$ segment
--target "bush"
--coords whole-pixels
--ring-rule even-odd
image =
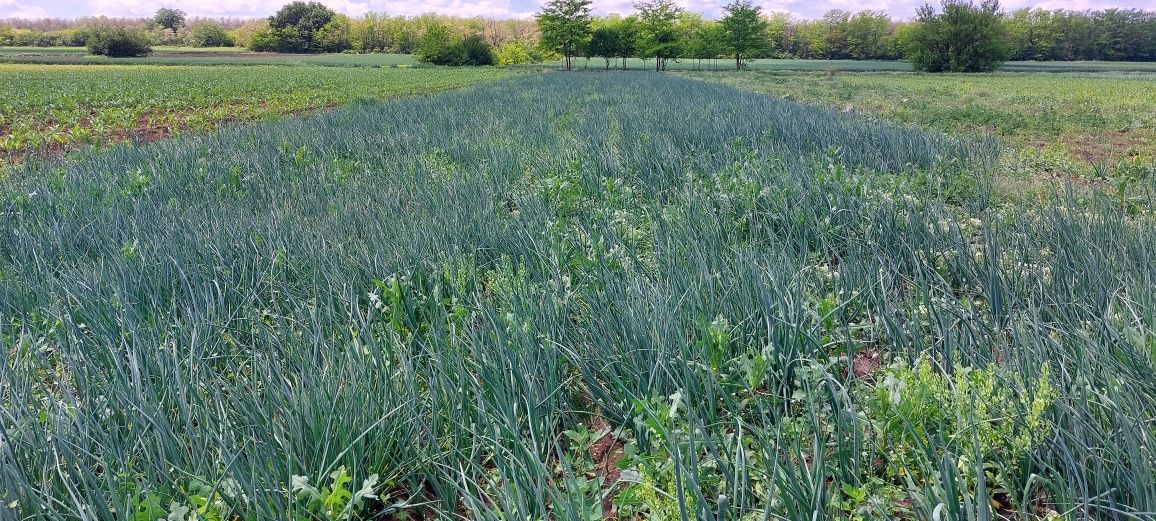
[[[250,51],[259,52],[273,52],[277,50],[278,40],[274,30],[266,27],[258,30],[252,33],[246,46]]]
[[[194,47],[231,47],[235,45],[233,38],[216,22],[208,21],[197,22],[192,28],[191,42]]]
[[[920,7],[916,26],[904,35],[906,55],[916,69],[929,72],[987,72],[997,69],[1011,57],[1008,32],[1003,22],[998,0],[984,0],[978,8],[968,0],[944,0],[942,13],[937,15],[930,5]]]
[[[531,50],[526,43],[514,41],[505,43],[498,48],[496,52],[496,60],[498,65],[516,65],[533,63],[531,56]]]
[[[495,65],[495,55],[492,46],[479,35],[470,35],[456,44],[462,49],[461,54],[465,56],[465,61],[462,65],[474,66],[491,65]]]
[[[469,66],[492,65],[496,63],[496,57],[492,47],[479,35],[473,35],[458,39],[447,26],[437,25],[428,29],[426,34],[422,39],[415,53],[415,57],[419,62],[447,66]]]
[[[90,54],[114,57],[136,57],[149,55],[152,51],[151,42],[146,34],[139,30],[126,28],[101,28],[93,31],[89,34],[86,44]]]

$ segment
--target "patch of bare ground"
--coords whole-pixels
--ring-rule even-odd
[[[588,453],[596,468],[596,476],[602,478],[602,485],[604,493],[602,503],[604,520],[617,519],[613,509],[614,497],[626,488],[625,484],[620,483],[621,471],[617,465],[625,455],[625,445],[623,441],[615,437],[612,429],[607,421],[601,416],[596,414],[590,421],[590,427],[596,431],[605,431],[605,433],[588,448]]]

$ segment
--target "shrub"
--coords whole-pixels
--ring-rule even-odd
[[[471,35],[464,38],[458,38],[446,25],[436,25],[429,28],[419,44],[415,54],[416,59],[420,62],[448,66],[468,66],[491,65],[496,64],[496,57],[493,48],[479,35]]]
[[[89,52],[94,55],[103,55],[111,57],[133,57],[146,56],[152,52],[151,43],[148,37],[139,30],[127,28],[101,28],[90,33],[87,39],[87,47]]]
[[[235,45],[233,38],[217,23],[210,21],[202,21],[194,25],[192,29],[191,42],[195,47],[231,47]]]
[[[497,65],[516,65],[533,63],[532,59],[530,46],[525,43],[516,41],[503,44],[497,48],[495,55]]]
[[[239,27],[230,31],[229,34],[236,46],[249,48],[252,43],[254,36],[260,33],[267,33],[269,30],[268,19],[260,19],[246,22]]]
[[[465,65],[473,66],[490,65],[495,65],[495,55],[492,46],[479,35],[470,35],[456,44],[463,50],[461,54],[465,56]]]
[[[984,0],[978,8],[968,0],[943,0],[943,13],[937,14],[929,4],[919,8],[918,24],[905,35],[906,55],[916,69],[929,72],[985,72],[997,69],[1011,57],[1008,33],[1002,19],[998,0]]]

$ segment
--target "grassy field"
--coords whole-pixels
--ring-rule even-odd
[[[314,55],[247,52],[243,49],[225,48],[154,47],[154,55],[140,58],[112,58],[88,55],[85,48],[62,47],[48,48],[0,47],[0,63],[55,65],[59,64],[183,65],[278,65],[301,66],[368,67],[403,67],[416,66],[417,62],[411,55],[391,54],[322,54]]]
[[[956,134],[991,133],[1010,145],[1007,174],[1041,175],[1063,179],[1103,179],[1128,185],[1137,178],[1156,177],[1156,73],[1096,73],[1042,74],[1004,73],[977,75],[850,74],[696,73],[695,77],[796,100],[825,105]]]
[[[747,63],[750,71],[838,72],[913,72],[910,63],[905,61],[845,60],[781,59],[758,59]],[[1041,72],[1052,73],[1095,72],[1145,72],[1156,73],[1156,62],[1008,62],[1002,69],[1006,72]],[[668,62],[668,71],[734,71],[734,62],[726,59],[712,60],[684,60]],[[574,67],[585,70],[601,70],[605,68],[605,60],[597,58],[588,60],[576,59]],[[654,70],[654,61],[632,58],[627,60],[627,70]],[[550,65],[561,67],[560,61]]]
[[[87,55],[86,49],[81,47],[0,47],[0,63],[71,64],[111,64],[228,65],[300,65],[385,67],[418,65],[412,55],[384,54],[341,54],[295,55],[248,52],[241,48],[199,48],[158,46],[151,57],[114,59]],[[749,69],[757,71],[842,72],[912,72],[912,67],[907,61],[779,59],[760,59],[749,62]],[[1156,72],[1156,62],[1008,62],[1002,69],[1007,72]],[[679,71],[730,71],[734,64],[727,59],[711,60],[691,60],[670,61],[668,69]],[[576,59],[576,67],[580,69],[603,69],[606,61],[595,58],[590,60]],[[627,59],[628,70],[653,70],[653,60]],[[529,69],[541,68],[540,64],[520,66]],[[560,61],[548,65],[560,68]]]
[[[192,130],[206,130],[223,122],[259,119],[275,115],[291,114],[361,99],[378,99],[444,90],[505,76],[511,73],[495,69],[457,69],[453,70],[258,66],[241,67],[16,65],[0,65],[0,163],[13,161],[32,152],[54,153],[87,144],[101,144],[131,139],[154,139]]]
[[[63,163],[29,164],[5,181],[0,196],[0,398],[0,503],[19,516],[52,519],[510,519],[1077,519],[1145,519],[1156,509],[1156,379],[1156,272],[1154,216],[1095,199],[990,206],[987,178],[998,168],[1000,144],[877,120],[673,75],[552,73],[511,78],[435,95],[410,97],[141,145],[83,152]],[[1152,200],[1152,180],[1134,189]]]

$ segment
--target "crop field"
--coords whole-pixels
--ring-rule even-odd
[[[832,75],[759,73],[751,74],[696,73],[695,77],[811,103],[815,103],[955,134],[991,133],[1009,145],[1007,176],[1022,174],[1065,179],[1104,180],[1127,192],[1135,182],[1156,176],[1156,73],[1039,74],[1006,73],[981,75],[841,74]]]
[[[350,54],[340,53],[315,55],[268,53],[257,53],[235,48],[200,48],[159,46],[154,48],[154,54],[148,57],[132,58],[113,58],[89,55],[84,47],[0,47],[0,63],[49,64],[190,65],[269,65],[362,67],[401,67],[418,65],[412,55],[402,54]]]
[[[192,130],[205,130],[227,121],[251,120],[333,106],[361,99],[377,99],[439,91],[506,76],[511,73],[496,69],[441,70],[360,68],[252,66],[248,67],[14,65],[0,65],[0,167],[32,153],[53,153],[70,150],[86,144],[99,144],[136,139],[150,140]]]
[[[834,72],[913,72],[911,64],[905,60],[888,61],[884,60],[796,59],[756,59],[747,63],[746,67],[753,71]],[[1000,71],[1009,72],[1065,73],[1097,72],[1136,73],[1156,73],[1156,62],[1057,62],[1013,61],[1005,64]],[[668,62],[667,70],[678,71],[734,71],[733,60],[722,59],[708,60],[683,59]],[[576,59],[574,67],[586,70],[598,70],[606,68],[605,60],[599,58]],[[627,70],[654,70],[654,60],[631,58],[627,60]]]
[[[1156,510],[1156,291],[1152,179],[1132,186],[1141,211],[1106,197],[1073,198],[1061,191],[1035,201],[993,204],[991,184],[1004,144],[993,138],[956,136],[672,75],[550,73],[506,78],[449,92],[353,105],[300,118],[231,127],[141,145],[82,151],[61,162],[25,163],[4,182],[0,200],[0,504],[18,518],[59,519],[735,519],[1148,519]]]

